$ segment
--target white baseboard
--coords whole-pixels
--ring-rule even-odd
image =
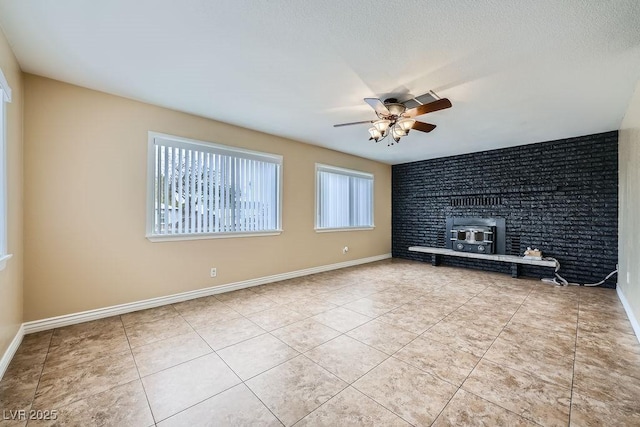
[[[32,333],[75,324],[150,308],[176,303],[188,300],[265,284],[348,267],[387,259],[392,257],[391,253],[386,254],[300,270],[268,276],[212,287],[205,288],[172,295],[123,304],[97,309],[28,322],[23,324],[25,334]]]
[[[21,343],[24,336],[24,326],[20,325],[19,329],[11,342],[9,346],[0,359],[0,380],[2,379],[11,361],[19,347]]]
[[[628,301],[622,292],[621,287],[618,285],[616,289],[618,296],[622,304],[631,323],[633,329],[639,342],[640,340],[640,325],[634,314],[634,313]]]

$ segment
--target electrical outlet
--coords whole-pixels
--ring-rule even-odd
[[[210,271],[210,276],[211,278],[215,278],[217,275],[217,269],[215,268],[211,268]]]
[[[343,254],[346,254],[349,250],[348,246],[345,246],[342,251],[343,251]]]

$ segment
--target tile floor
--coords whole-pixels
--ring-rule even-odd
[[[595,288],[556,288],[531,279],[513,279],[505,275],[392,260],[257,287],[109,318],[26,336],[0,385],[0,406],[6,419],[15,410],[58,411],[58,422],[30,421],[28,425],[194,426],[199,425],[395,426],[414,425],[427,426],[496,425],[513,426],[640,426],[640,347],[614,290]],[[0,420],[0,426],[24,426],[26,421]]]

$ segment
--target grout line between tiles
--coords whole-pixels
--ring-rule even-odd
[[[578,336],[580,317],[580,306],[582,297],[579,293],[578,300],[578,307],[576,321],[576,328],[574,350],[574,356],[572,374],[571,389],[570,393],[569,412],[569,420],[568,425],[571,425],[571,420],[573,409],[573,398],[575,378],[575,372],[577,353]]]
[[[486,354],[513,318],[524,302],[528,298],[531,293],[533,288],[530,288],[528,294],[519,305],[517,310],[514,312],[498,334],[487,348],[466,377],[460,384],[457,388],[456,392],[452,396],[447,403],[443,408],[435,419],[437,420],[440,416],[455,394],[461,389],[463,385],[469,377],[477,367],[479,363],[483,360]],[[505,408],[501,405],[495,404],[510,412],[507,408]]]
[[[150,404],[149,398],[139,370],[138,364],[134,355],[133,350],[131,346],[127,332],[126,327],[124,327],[124,323],[122,320],[121,316],[119,316],[120,320],[123,325],[124,332],[129,346],[129,351],[131,352],[131,356],[134,362],[134,366],[136,367],[136,371],[138,374],[138,381],[139,381],[145,396],[146,401],[154,423],[154,426],[157,422],[156,417]]]

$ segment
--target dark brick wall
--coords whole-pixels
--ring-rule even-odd
[[[556,257],[561,264],[560,274],[571,282],[587,283],[598,282],[617,266],[617,252],[618,132],[603,133],[502,149],[396,165],[392,166],[392,251],[394,257],[427,261],[431,255],[409,252],[407,247],[416,245],[444,247],[445,217],[503,217],[506,221],[506,246],[508,254],[521,254],[528,246],[541,248],[544,256]],[[469,267],[509,273],[509,264],[444,257],[441,264]],[[553,277],[551,268],[522,267],[522,275],[536,277]],[[616,276],[607,281],[607,286],[615,286]]]

